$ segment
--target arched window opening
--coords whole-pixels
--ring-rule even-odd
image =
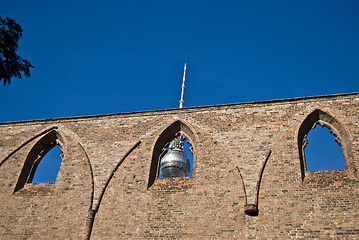
[[[345,126],[339,120],[328,113],[318,109],[316,109],[307,116],[303,121],[298,131],[298,146],[302,178],[304,180],[306,170],[307,171],[334,170],[343,169],[350,169],[353,167],[349,160],[352,159],[351,146],[351,141],[349,137],[348,131]],[[337,149],[338,161],[329,160],[333,158],[325,157],[327,154],[333,157],[335,153],[326,153],[330,150],[333,150]],[[317,156],[311,156],[311,148],[319,150],[322,146],[325,150]],[[329,136],[324,139],[329,139],[329,145],[325,144],[326,140],[314,140],[317,138],[322,138],[323,134]],[[316,141],[320,147],[314,146]],[[312,139],[312,135],[317,135],[317,137]],[[315,162],[322,165],[321,166],[315,165]],[[317,134],[316,131],[323,132]],[[325,128],[317,127],[319,125]],[[334,141],[332,140],[334,135]]]
[[[337,170],[345,169],[344,159],[342,149],[340,145],[336,141],[336,137],[332,134],[328,128],[323,125],[320,127],[318,123],[315,128],[311,130],[308,134],[305,142],[306,144],[304,150],[305,156],[306,170],[309,171]]]
[[[195,136],[193,132],[190,127],[185,124],[181,121],[177,120],[167,127],[158,137],[153,148],[152,158],[151,163],[150,171],[149,175],[148,188],[150,188],[158,178],[162,178],[166,177],[160,172],[161,166],[161,161],[163,158],[167,158],[166,154],[173,153],[170,155],[181,155],[185,163],[187,158],[189,162],[188,173],[185,174],[186,177],[193,177],[195,161],[196,151]],[[183,145],[176,149],[171,149],[172,142],[176,140],[178,142],[180,137]],[[182,164],[174,163],[178,168],[177,170],[181,168]],[[179,177],[183,177],[183,175],[176,175]],[[172,170],[175,170],[175,166],[173,166]],[[171,167],[171,163],[167,166]],[[176,143],[172,146],[174,146],[178,143]],[[178,162],[176,160],[172,162]],[[168,176],[171,177],[176,177],[174,176]],[[185,155],[185,157],[182,156]]]
[[[60,167],[62,160],[62,146],[63,140],[60,134],[56,130],[52,130],[45,135],[38,141],[34,145],[28,154],[26,158],[22,169],[15,187],[14,192],[16,192],[23,188],[26,184],[41,183],[55,183]]]
[[[34,162],[28,181],[30,183],[55,183],[60,167],[62,160],[62,151],[61,146],[57,145],[55,145],[52,149],[45,154],[42,158]]]
[[[192,143],[188,139],[178,133],[178,136],[173,139],[170,143],[166,144],[167,147],[165,147],[160,155],[160,166],[158,174],[159,178],[174,177],[192,177],[193,163],[193,150]],[[163,177],[162,172],[164,175]]]

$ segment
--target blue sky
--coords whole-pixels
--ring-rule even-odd
[[[359,92],[359,1],[211,1],[80,1],[0,0],[0,16],[13,18],[23,27],[23,37],[20,41],[19,54],[34,65],[31,78],[14,79],[9,87],[0,87],[0,100],[3,104],[0,114],[0,122],[89,115],[162,109],[177,108],[179,103],[184,62],[188,62],[184,107],[212,105],[355,92]]]
[[[307,171],[332,170],[345,169],[343,154],[339,145],[339,144],[334,141],[335,137],[331,134],[328,128],[317,125],[314,129],[309,132],[307,137],[308,143],[305,149],[306,167]]]
[[[62,160],[60,156],[62,155],[61,147],[57,145],[49,151],[39,163],[34,174],[33,178],[31,182],[34,183],[52,182],[52,183],[56,182],[57,177],[61,164]]]
[[[20,42],[19,54],[34,65],[31,78],[14,79],[9,87],[0,87],[0,100],[3,104],[0,116],[0,122],[88,115],[172,108],[177,108],[180,95],[184,62],[188,62],[184,107],[222,104],[354,92],[359,91],[359,1],[142,1],[39,1],[1,0],[0,16],[9,16],[23,26],[23,37]]]

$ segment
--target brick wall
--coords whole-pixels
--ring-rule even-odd
[[[358,166],[359,156],[359,94],[340,95],[227,105],[96,116],[7,123],[0,123],[0,239],[231,239],[309,239],[357,239],[359,234]],[[299,129],[306,124],[311,124],[322,120],[340,139],[345,157],[346,170],[307,172],[300,156],[302,142],[298,142]],[[51,131],[56,131],[65,155],[55,184],[25,184],[20,190],[14,191],[28,154],[35,144]],[[192,141],[194,150],[193,178],[156,179],[158,161],[152,157],[164,140],[172,138],[177,131],[181,131]],[[254,214],[247,215],[244,210],[254,207]],[[313,118],[311,113],[319,111],[323,114]]]

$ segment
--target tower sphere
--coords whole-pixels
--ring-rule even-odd
[[[180,135],[171,141],[170,145],[169,150],[163,157],[160,162],[160,171],[162,175],[164,178],[175,177],[186,177],[190,170],[190,163],[188,159],[183,150],[184,140],[186,139]]]

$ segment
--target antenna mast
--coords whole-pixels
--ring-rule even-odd
[[[186,64],[185,62],[184,68],[183,81],[181,89],[182,88],[181,96],[181,100],[179,101],[180,103],[179,108],[182,108],[183,107],[183,103],[184,103],[183,99],[185,84],[186,68]]]

